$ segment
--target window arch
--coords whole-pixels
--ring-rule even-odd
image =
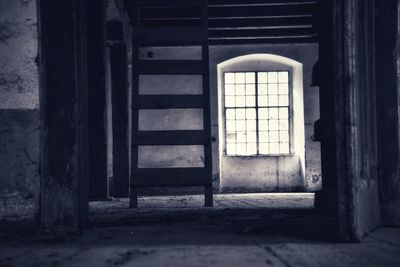
[[[271,156],[299,154],[304,159],[304,121],[302,64],[289,58],[271,54],[252,54],[233,58],[218,64],[219,127],[220,135],[220,155],[231,156]]]

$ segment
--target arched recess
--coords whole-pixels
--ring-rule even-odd
[[[245,191],[302,191],[306,190],[305,172],[305,149],[303,87],[303,65],[299,62],[289,58],[272,54],[251,54],[233,58],[225,61],[217,65],[218,87],[219,150],[220,188],[223,191],[237,190],[241,188]],[[225,99],[225,74],[241,72],[265,73],[278,72],[287,72],[289,77],[289,137],[290,149],[289,153],[258,154],[258,148],[256,155],[227,155]],[[259,130],[257,127],[257,134]]]

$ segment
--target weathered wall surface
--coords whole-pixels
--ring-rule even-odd
[[[29,206],[37,194],[39,179],[38,171],[39,157],[39,91],[37,57],[38,40],[36,2],[35,0],[1,0],[0,5],[0,201],[0,213],[12,203],[19,202]]]

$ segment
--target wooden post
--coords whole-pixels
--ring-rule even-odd
[[[88,201],[87,196],[88,168],[87,129],[88,131],[87,110],[86,57],[86,0],[59,1],[45,0],[38,0],[39,13],[40,79],[41,144],[41,189],[39,217],[41,224],[49,229],[60,231],[77,231],[88,221]]]
[[[107,199],[107,148],[106,125],[106,92],[105,73],[106,69],[105,64],[105,49],[106,45],[105,32],[105,7],[104,0],[88,0],[87,19],[87,45],[88,67],[87,71],[88,93],[89,138],[89,198],[95,200]]]
[[[128,127],[128,111],[129,113],[128,100],[127,61],[127,50],[123,35],[123,27],[121,22],[115,21],[107,22],[107,35],[110,59],[111,79],[112,103],[113,147],[113,191],[112,193],[114,197],[129,197],[129,166]]]
[[[400,226],[400,150],[399,99],[400,95],[399,80],[400,74],[399,33],[399,5],[398,1],[393,1],[377,0],[376,19],[376,62],[377,106],[379,158],[380,198],[381,202],[382,216],[382,220],[383,224]]]

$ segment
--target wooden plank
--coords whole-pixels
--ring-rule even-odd
[[[260,37],[264,38],[269,37],[278,37],[283,36],[288,37],[295,36],[307,36],[315,34],[315,30],[311,27],[306,28],[289,28],[267,29],[252,29],[242,30],[238,29],[212,30],[209,31],[209,39],[218,38],[245,38]]]
[[[231,6],[241,6],[262,5],[269,6],[274,5],[282,5],[299,4],[303,4],[310,3],[315,4],[318,2],[315,0],[209,0],[208,2],[208,6],[224,6],[222,7]]]
[[[37,203],[41,206],[36,210],[41,227],[56,232],[78,232],[89,222],[88,187],[88,118],[86,73],[87,67],[86,42],[86,18],[87,1],[75,0],[58,2],[51,0],[38,0],[39,17],[39,51],[41,85],[40,90],[40,147],[41,153],[40,162],[40,192]],[[103,4],[102,0],[95,3],[91,2],[90,8],[98,8]]]
[[[178,131],[139,131],[133,134],[133,139],[136,145],[200,145],[205,144],[210,142],[210,138],[209,134],[201,130],[180,130]]]
[[[157,109],[178,108],[202,108],[206,106],[205,100],[204,96],[200,95],[141,95],[133,99],[132,108],[135,109]]]
[[[205,168],[137,168],[133,170],[134,174],[133,184],[136,186],[198,186],[209,185],[210,181]]]
[[[207,71],[203,66],[202,62],[199,60],[141,60],[133,62],[132,67],[132,71],[136,74],[201,74]]]
[[[318,38],[315,34],[311,36],[292,37],[280,36],[282,37],[257,38],[245,38],[247,39],[241,38],[236,39],[228,38],[214,38],[209,40],[211,46],[212,45],[225,45],[244,44],[248,44],[271,43],[316,43],[318,42]]]
[[[304,26],[313,25],[313,19],[312,15],[304,15],[306,16],[292,17],[260,18],[251,18],[233,19],[215,18],[208,20],[209,29],[228,29],[235,28],[233,29],[252,28],[257,29],[263,27],[278,27],[282,28],[292,26]]]
[[[113,197],[127,197],[129,193],[129,156],[128,133],[128,127],[129,123],[128,112],[129,108],[128,103],[127,49],[125,44],[121,43],[110,45],[109,49],[112,98],[112,126],[113,132],[112,136],[113,140],[113,189],[111,193]],[[107,23],[109,36],[115,40],[123,40],[122,27],[122,23],[117,24],[114,22],[111,24]]]
[[[206,0],[124,0],[125,7],[129,8],[134,7],[173,7],[192,6],[200,6],[204,4]]]
[[[240,17],[244,18],[257,17],[282,17],[298,15],[309,15],[313,13],[316,8],[316,4],[301,4],[287,5],[281,4],[283,5],[265,6],[242,6],[220,7],[209,7],[209,18],[236,18]],[[170,15],[173,16],[173,14]]]
[[[203,41],[207,36],[207,32],[201,27],[140,27],[135,29],[133,34],[133,38],[136,38],[138,43],[143,46],[160,46],[193,45],[197,45]]]

